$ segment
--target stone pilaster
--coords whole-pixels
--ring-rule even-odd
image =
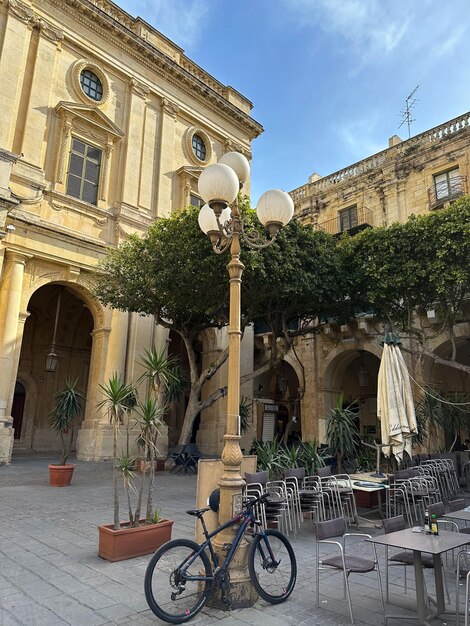
[[[30,256],[7,250],[5,267],[0,288],[0,421],[0,464],[10,462],[13,439],[12,417],[8,414],[7,410],[11,405],[11,395],[17,373],[15,367],[16,361],[15,357],[17,345],[19,316],[25,265]]]
[[[105,376],[108,346],[111,329],[106,327],[93,331],[93,341],[85,413],[85,417],[77,437],[77,458],[85,460],[100,460],[112,457],[112,431],[105,418],[105,413],[97,407],[102,397],[99,385],[106,382]]]
[[[159,169],[159,181],[156,205],[159,217],[165,217],[169,216],[173,208],[172,195],[174,168],[173,160],[175,137],[175,128],[178,111],[178,106],[166,98],[162,99],[160,142]]]
[[[142,147],[144,139],[144,125],[147,90],[133,79],[130,84],[130,91],[128,101],[128,116],[127,139],[125,164],[124,169],[123,202],[131,206],[137,207],[139,203],[139,184],[142,155]]]
[[[8,4],[8,11],[6,23],[4,27],[4,38],[2,44],[0,70],[0,83],[2,87],[0,91],[0,147],[9,150],[13,150],[13,143],[16,127],[16,118],[22,94],[22,84],[26,74],[25,70],[30,43],[32,30],[35,24],[35,14],[29,5],[18,0],[11,0]]]
[[[27,141],[21,141],[21,145],[15,145],[16,149],[24,154],[24,160],[42,169],[45,149],[44,134],[45,115],[44,111],[49,105],[50,93],[54,80],[58,55],[58,47],[63,37],[62,32],[49,26],[45,21],[41,20],[39,24],[39,33],[34,71],[31,81],[29,100],[26,110],[22,134],[22,138],[26,137]]]

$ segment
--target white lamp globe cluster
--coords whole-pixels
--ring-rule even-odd
[[[222,156],[218,163],[207,167],[200,174],[198,185],[199,192],[206,204],[202,207],[199,216],[199,224],[202,231],[214,240],[216,232],[220,237],[220,231],[216,217],[217,215],[222,226],[231,216],[229,206],[236,199],[238,192],[250,175],[250,165],[245,156],[236,152],[228,152]],[[265,192],[259,199],[256,210],[259,221],[266,227],[271,236],[275,236],[280,229],[292,219],[294,212],[294,205],[291,197],[284,191],[276,189]]]

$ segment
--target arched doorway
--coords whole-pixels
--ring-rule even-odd
[[[326,391],[325,404],[325,417],[331,408],[335,407],[340,393],[343,393],[343,406],[349,407],[358,414],[357,426],[361,435],[380,436],[380,427],[377,416],[377,381],[380,361],[377,356],[368,351],[355,349],[342,352],[336,356],[327,366],[324,377]]]
[[[83,301],[74,294],[73,287],[56,283],[43,286],[33,293],[27,307],[29,315],[25,323],[17,376],[17,389],[21,385],[25,389],[22,421],[18,438],[15,431],[16,445],[37,451],[58,449],[58,442],[55,433],[49,429],[48,416],[54,402],[55,395],[64,385],[66,380],[77,381],[78,387],[85,395],[87,388],[94,323],[92,314]],[[57,357],[54,371],[50,367],[50,363],[46,366],[46,354],[50,354],[52,343]]]
[[[254,386],[257,411],[257,440],[271,441],[275,438],[288,444],[302,439],[302,423],[300,409],[300,398],[299,379],[295,370],[288,362],[283,360],[276,368],[265,373],[255,379]]]
[[[435,362],[432,358],[426,356],[423,371],[424,379],[428,385],[439,390],[443,393],[470,393],[470,376],[465,372],[456,368]],[[463,365],[470,366],[470,337],[456,337],[456,356],[455,361]],[[450,360],[452,353],[452,346],[450,341],[445,341],[437,347],[434,351],[436,355],[443,359]]]

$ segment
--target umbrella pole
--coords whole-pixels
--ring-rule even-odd
[[[382,478],[386,476],[380,470],[380,456],[382,448],[387,447],[391,447],[390,444],[380,444],[374,443],[374,445],[364,442],[361,443],[364,445],[375,450],[376,450],[376,472],[369,475],[372,477]]]

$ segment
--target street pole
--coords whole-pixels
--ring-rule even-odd
[[[222,156],[218,164],[208,166],[200,175],[198,186],[201,195],[207,204],[200,209],[199,224],[204,233],[209,236],[214,250],[219,255],[230,249],[230,260],[227,267],[230,278],[228,381],[226,431],[221,459],[223,467],[221,477],[218,483],[220,491],[219,524],[223,524],[242,511],[242,492],[245,482],[240,473],[243,457],[240,447],[240,419],[239,415],[240,397],[241,301],[241,288],[244,266],[240,259],[241,248],[240,243],[241,238],[251,249],[260,249],[272,244],[279,230],[291,220],[294,210],[292,199],[282,190],[271,190],[262,195],[258,203],[257,212],[258,218],[268,231],[269,239],[263,239],[257,229],[248,228],[240,215],[237,198],[238,191],[249,176],[249,163],[242,154],[230,152]],[[230,565],[230,608],[241,608],[251,606],[257,601],[257,595],[250,580],[247,561],[249,544],[243,539]],[[227,552],[227,546],[233,543],[235,535],[234,528],[229,528],[215,536],[214,546],[222,562]],[[221,607],[220,598],[214,597],[212,605]]]

